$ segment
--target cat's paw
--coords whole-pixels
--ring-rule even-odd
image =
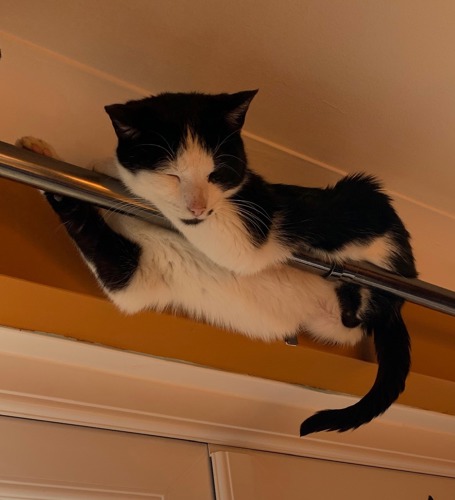
[[[92,161],[88,166],[89,169],[101,174],[103,174],[116,179],[120,179],[117,166],[115,163],[113,158],[103,158],[103,159]]]
[[[30,136],[25,136],[18,139],[15,144],[16,146],[51,158],[60,159],[54,148],[44,140]]]
[[[65,226],[70,233],[79,233],[90,218],[97,215],[96,209],[88,203],[69,197],[47,192],[42,193]]]
[[[53,209],[60,215],[64,215],[68,216],[74,213],[80,209],[81,202],[73,198],[57,194],[43,191],[43,194]]]

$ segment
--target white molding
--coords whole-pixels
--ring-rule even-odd
[[[324,393],[297,386],[170,361],[51,336],[0,327],[0,414],[13,416],[191,440],[222,445],[284,453],[451,477],[455,477],[455,417],[395,405],[382,417],[354,432],[345,434],[323,433],[301,439],[297,435],[300,421],[317,409],[345,406],[356,400],[351,397]]]
[[[47,482],[45,483],[39,483],[24,481],[12,481],[0,480],[0,495],[2,500],[15,500],[19,499],[23,500],[27,499],[48,500],[60,500],[63,498],[66,500],[136,500],[144,499],[159,500],[164,500],[164,496],[151,494],[93,488],[74,487],[64,486]]]
[[[229,453],[222,451],[211,454],[211,459],[212,465],[214,486],[217,499],[226,500],[234,500],[234,494],[232,486],[232,480],[229,462]]]

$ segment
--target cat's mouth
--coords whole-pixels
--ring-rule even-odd
[[[204,221],[206,219],[193,218],[191,219],[180,219],[181,221],[182,222],[187,225],[196,225]]]
[[[196,225],[206,220],[206,218],[212,214],[213,213],[213,209],[210,209],[207,213],[205,217],[201,218],[197,217],[196,218],[184,219],[180,219],[181,221],[182,222],[187,225]]]

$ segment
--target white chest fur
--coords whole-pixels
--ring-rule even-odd
[[[221,209],[219,213],[215,213],[199,224],[189,226],[179,221],[175,221],[178,228],[190,242],[214,262],[239,274],[253,274],[271,265],[284,262],[291,256],[290,250],[282,246],[271,233],[265,242],[259,246],[255,245],[239,215],[233,210],[226,212]]]

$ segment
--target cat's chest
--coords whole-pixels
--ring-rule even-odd
[[[271,232],[266,240],[260,245],[256,244],[246,228],[239,218],[232,218],[228,220],[215,216],[193,226],[187,226],[179,225],[179,228],[188,240],[214,262],[237,273],[244,274],[253,274],[271,265],[286,261],[291,256],[291,252],[280,244]]]

